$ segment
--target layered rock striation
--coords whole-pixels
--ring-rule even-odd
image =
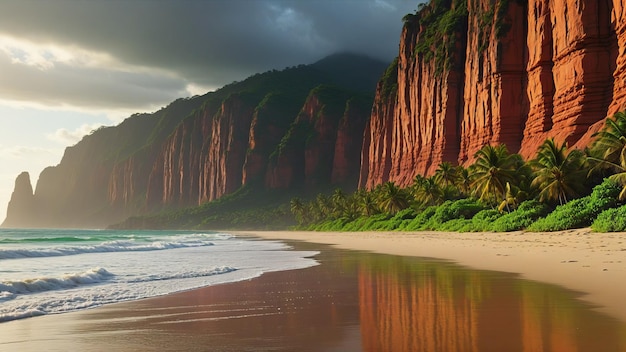
[[[370,113],[375,84],[385,67],[384,63],[358,55],[344,54],[323,59],[317,63],[258,74],[242,82],[237,82],[205,95],[176,101],[155,113],[133,115],[119,125],[96,130],[74,146],[67,148],[60,164],[46,169],[41,174],[34,193],[25,186],[31,182],[27,173],[18,176],[14,198],[9,205],[5,226],[26,227],[103,227],[133,216],[200,205],[238,191],[243,187],[297,191],[307,187],[347,185],[355,189],[359,175],[359,161],[363,132]]]
[[[372,116],[366,130],[363,147],[360,186],[370,188],[387,180],[408,186],[416,174],[431,175],[440,163],[446,161],[466,165],[472,162],[474,154],[484,145],[505,143],[511,152],[518,152],[525,158],[532,158],[539,144],[549,137],[583,149],[608,116],[626,107],[626,47],[625,10],[621,0],[449,0],[434,1],[424,6],[414,15],[407,15],[401,37],[396,79],[393,83],[379,84]],[[394,87],[392,92],[383,94],[384,87]]]

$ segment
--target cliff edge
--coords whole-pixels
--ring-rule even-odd
[[[414,14],[407,15],[401,37],[398,61],[386,77],[393,81],[379,83],[373,111],[364,139],[360,180],[360,186],[370,188],[385,181],[393,181],[401,185],[409,185],[416,174],[430,175],[444,161],[465,165],[472,163],[474,153],[486,144],[506,144],[510,152],[518,152],[526,159],[534,157],[538,145],[548,138],[580,148],[587,146],[593,133],[599,129],[606,117],[626,107],[626,10],[621,0],[443,0],[424,5]]]

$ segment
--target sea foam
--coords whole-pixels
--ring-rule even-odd
[[[14,281],[5,281],[0,283],[0,300],[14,299],[15,295],[41,292],[54,290],[74,288],[83,285],[93,284],[102,282],[115,276],[103,268],[94,268],[84,272],[64,275],[61,277],[44,277]]]
[[[160,241],[144,244],[139,243],[133,240],[108,241],[96,245],[74,246],[62,246],[50,248],[14,249],[0,249],[0,260],[7,259],[12,259],[41,257],[64,256],[91,253],[121,252],[144,251],[150,251],[171,249],[210,246],[214,244],[210,241],[197,239],[189,241]]]
[[[252,279],[267,272],[298,269],[316,265],[316,261],[310,257],[318,252],[292,251],[290,246],[278,241],[262,241],[246,239],[223,233],[201,233],[160,231],[70,230],[0,230],[0,322],[48,314],[58,314],[115,303],[158,296],[213,285]]]

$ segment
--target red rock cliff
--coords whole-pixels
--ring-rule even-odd
[[[241,82],[236,82],[202,96],[180,99],[152,114],[135,114],[116,126],[102,128],[94,131],[74,146],[67,148],[60,164],[46,169],[40,175],[34,194],[25,187],[27,176],[20,176],[14,199],[9,206],[7,226],[40,227],[102,227],[119,222],[129,217],[199,205],[234,192],[246,185],[255,190],[319,185],[356,186],[361,140],[365,123],[371,110],[371,99],[361,97],[371,95],[376,80],[384,68],[384,63],[357,55],[339,54],[321,60],[317,63],[257,74]]]
[[[466,165],[472,162],[474,153],[486,144],[505,143],[511,152],[518,152],[525,158],[533,157],[539,144],[551,137],[582,148],[589,142],[592,133],[598,130],[606,117],[626,107],[626,14],[621,0],[467,0],[433,1],[414,15],[407,15],[401,38],[397,72],[395,99],[391,100],[381,94],[381,83],[364,140],[360,186],[369,188],[389,180],[408,185],[416,174],[432,174],[442,160]]]
[[[339,184],[354,186],[358,180],[359,158],[366,118],[369,113],[369,105],[365,99],[350,96],[346,91],[328,86],[319,86],[312,91],[294,122],[281,141],[275,153],[270,158],[265,180],[266,188],[281,189],[297,186],[315,187],[320,185]]]

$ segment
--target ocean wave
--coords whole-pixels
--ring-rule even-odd
[[[200,271],[196,271],[177,273],[169,273],[158,275],[149,275],[142,278],[134,279],[127,282],[134,283],[156,281],[168,280],[177,279],[185,279],[192,278],[205,277],[227,273],[232,272],[238,270],[235,268],[226,266],[222,266],[207,270]]]
[[[82,285],[86,285],[100,283],[113,277],[115,275],[102,268],[94,268],[84,272],[65,275],[59,278],[49,277],[45,277],[15,281],[8,281],[0,282],[0,301],[13,299],[16,295],[36,293],[40,292],[57,290],[74,288]]]
[[[30,310],[21,311],[17,311],[10,313],[0,313],[0,323],[27,318],[28,318],[45,315],[47,314],[46,312],[36,309],[28,309]]]
[[[10,292],[4,291],[0,291],[0,302],[2,302],[10,300],[15,298],[16,296],[15,294]]]
[[[4,238],[0,239],[0,244],[11,244],[28,243],[51,242],[82,242],[93,241],[96,239],[89,237],[85,237],[68,236],[64,237],[45,237],[23,238]]]
[[[123,252],[144,251],[148,251],[195,247],[208,246],[214,245],[212,242],[199,238],[197,239],[184,239],[181,241],[157,241],[150,243],[138,243],[132,240],[116,241],[110,241],[101,243],[96,245],[74,246],[64,246],[48,248],[36,248],[0,249],[0,260],[7,259],[12,259],[41,257],[64,256],[88,253]]]

